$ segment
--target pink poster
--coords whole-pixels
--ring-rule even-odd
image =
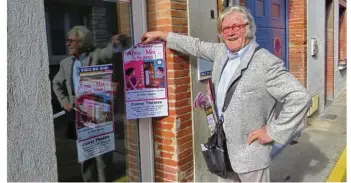
[[[155,117],[168,116],[167,82],[166,76],[165,49],[164,43],[158,42],[159,43],[145,44],[147,45],[138,44],[124,52],[123,56],[124,68],[125,93],[126,111],[126,115],[127,119],[131,119]]]

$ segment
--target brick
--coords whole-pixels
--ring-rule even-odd
[[[167,116],[169,117],[158,118],[154,118],[154,122],[153,123],[157,122],[168,123],[172,123],[173,124],[174,123],[176,118],[173,116]]]
[[[175,93],[186,92],[190,91],[190,85],[188,84],[184,85],[178,85],[174,86],[174,85],[169,87],[168,90],[169,93]],[[189,104],[189,101],[187,101],[185,102]]]
[[[193,161],[189,161],[189,162],[184,164],[180,166],[179,170],[181,171],[185,171],[190,169],[193,168]]]
[[[187,127],[192,128],[192,120],[190,119],[187,121],[182,121],[180,124],[179,129],[180,129],[189,128]]]
[[[158,157],[168,159],[172,159],[172,158],[174,155],[175,154],[167,152],[161,151],[160,152],[160,153]]]
[[[167,77],[172,78],[182,77],[189,76],[189,72],[190,73],[188,69],[183,69],[185,70],[174,70],[176,71],[172,70],[167,70]]]
[[[156,136],[168,138],[171,138],[176,136],[173,132],[160,130],[156,129],[154,129],[154,135]]]
[[[179,171],[176,169],[177,168],[167,166],[163,164],[156,163],[155,166],[156,170],[170,173],[175,174]]]
[[[172,9],[170,12],[170,13],[172,17],[182,18],[186,18],[187,16],[187,11],[181,10],[176,10]]]
[[[183,137],[179,138],[178,137],[177,144],[180,145],[178,146],[183,145],[187,143],[192,142],[192,134],[189,134]],[[191,146],[192,148],[192,145]]]
[[[170,167],[174,166],[173,167],[177,166],[177,161],[173,160],[159,158],[155,158],[155,162],[158,163],[165,165],[172,166]]]
[[[179,138],[184,137],[187,135],[192,133],[192,126],[189,126],[185,128],[181,128],[177,131],[177,135]]]
[[[169,111],[169,115],[177,115],[189,112],[190,110],[191,112],[192,107],[190,106],[185,106],[187,107],[172,109],[170,107]]]
[[[160,138],[161,137],[156,137],[154,138],[155,142],[156,142],[167,145],[172,145],[173,141],[172,139]]]
[[[178,161],[178,165],[182,165],[187,163],[188,162],[189,162],[193,160],[193,154],[191,151],[191,153],[187,155]]]
[[[188,25],[187,18],[179,18],[173,17],[172,20],[172,25],[176,25],[187,26]]]
[[[171,2],[169,1],[160,1],[162,2],[154,3],[149,3],[147,9],[148,7],[148,12],[163,10],[167,10],[171,9]]]
[[[140,168],[137,164],[130,162],[128,162],[128,167],[131,169],[139,169]]]
[[[187,106],[190,106],[191,104],[190,99],[182,99],[184,100],[169,101],[169,107],[172,108],[179,108]]]
[[[191,137],[191,140],[181,145],[179,144],[178,143],[179,149],[186,149],[193,146],[193,142]]]
[[[167,69],[170,70],[180,70],[189,69],[189,63],[188,61],[184,61],[184,62],[171,63],[167,63]]]
[[[186,77],[180,77],[168,80],[168,85],[176,85],[189,84],[190,82],[190,77],[188,76]]]
[[[189,113],[185,113],[178,116],[177,115],[177,120],[178,118],[181,122],[186,121],[190,119],[192,119],[191,113],[192,114],[190,110]]]
[[[153,124],[155,125],[154,128],[155,128],[163,130],[171,130],[174,126],[174,124],[170,124],[157,122]]]
[[[184,92],[175,94],[169,94],[169,100],[181,100],[185,98],[190,98],[191,94],[190,91],[188,91]],[[190,108],[189,112],[191,110]]]
[[[175,152],[175,148],[172,146],[160,144],[157,146],[158,151],[159,150],[169,152]]]
[[[193,148],[191,147],[189,148],[188,148],[182,151],[181,149],[178,156],[178,157],[180,160],[188,156],[193,155]]]
[[[180,10],[186,10],[187,8],[187,3],[174,1],[171,1],[171,9]]]

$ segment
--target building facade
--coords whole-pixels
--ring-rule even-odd
[[[216,20],[223,7],[229,4],[240,4],[246,6],[253,14],[257,27],[256,39],[259,44],[283,60],[287,69],[303,84],[314,97],[310,115],[315,115],[321,112],[346,89],[347,59],[346,50],[346,22],[347,4],[345,0],[219,0],[215,1],[211,0],[87,0],[83,1],[69,0],[13,0],[8,2],[8,34],[9,38],[8,55],[14,60],[9,62],[8,91],[8,145],[8,181],[79,181],[80,172],[76,157],[75,143],[66,139],[61,135],[65,119],[53,119],[53,114],[61,110],[51,90],[50,82],[57,71],[60,60],[66,57],[67,52],[64,43],[67,31],[74,25],[86,25],[93,33],[96,46],[104,46],[110,39],[113,34],[127,34],[129,46],[138,43],[142,34],[146,31],[171,31],[215,42],[219,41],[216,30]],[[204,112],[193,109],[192,102],[197,93],[206,90],[205,82],[199,80],[199,71],[200,63],[197,58],[170,50],[166,51],[169,110],[169,117],[132,120],[116,119],[116,157],[113,161],[116,165],[116,181],[191,181],[217,181],[217,177],[209,173],[201,153],[200,144],[207,140],[209,133]]]

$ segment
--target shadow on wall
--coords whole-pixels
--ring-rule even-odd
[[[289,146],[285,149],[273,160],[270,171],[271,175],[271,182],[302,182],[308,174],[310,176],[315,176],[320,173],[325,169],[329,162],[329,160],[321,150],[313,144],[310,140],[310,135],[304,132],[298,140],[299,143],[292,146]],[[326,181],[324,180],[318,180],[321,181]]]

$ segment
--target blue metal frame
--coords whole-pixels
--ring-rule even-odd
[[[285,31],[286,36],[285,39],[285,46],[286,50],[285,54],[286,62],[285,61],[286,65],[286,68],[289,72],[289,0],[285,0],[285,28],[286,26]]]

